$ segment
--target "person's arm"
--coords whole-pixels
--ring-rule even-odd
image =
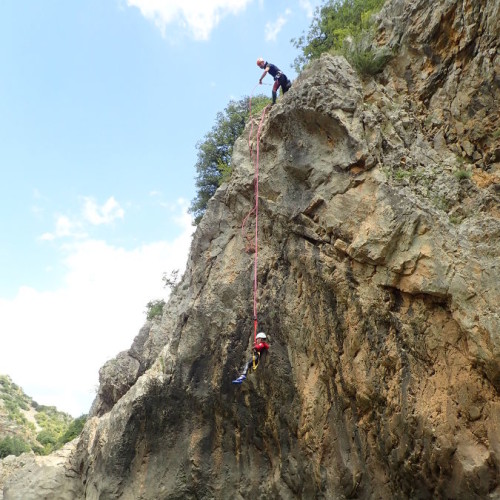
[[[260,84],[262,84],[262,81],[263,79],[267,74],[269,70],[269,66],[267,66],[264,71],[264,72],[261,77],[259,81]]]
[[[265,342],[261,341],[262,342],[256,343],[254,345],[254,349],[259,352],[261,352],[264,350],[265,350],[269,349],[270,345]]]

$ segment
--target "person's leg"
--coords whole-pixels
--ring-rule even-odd
[[[289,89],[291,87],[291,83],[285,75],[282,75],[281,80],[281,86],[283,93],[286,93]]]
[[[280,85],[279,79],[278,79],[276,80],[275,80],[272,91],[272,104],[275,104],[277,96],[277,91]]]
[[[248,371],[253,364],[253,359],[250,359],[244,366],[242,373],[242,375],[246,376],[248,372]]]
[[[249,361],[245,363],[240,376],[236,379],[231,382],[234,384],[241,384],[246,378],[247,373],[249,369],[252,365],[253,363],[253,359],[250,359]]]

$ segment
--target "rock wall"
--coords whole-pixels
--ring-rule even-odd
[[[187,270],[158,323],[145,325],[131,349],[101,369],[101,387],[76,450],[66,462],[68,498],[104,499],[275,498],[428,498],[479,499],[500,497],[500,304],[499,121],[497,105],[499,97],[499,2],[392,0],[380,16],[379,39],[399,48],[394,60],[378,79],[361,80],[342,57],[323,56],[302,73],[291,89],[267,114],[260,140],[258,285],[259,327],[269,335],[272,346],[267,357],[241,387],[230,384],[250,350],[253,333],[253,222],[241,227],[253,203],[253,165],[248,149],[249,126],[235,147],[233,179],[218,190],[194,236]],[[4,486],[4,499],[20,498],[19,474]]]

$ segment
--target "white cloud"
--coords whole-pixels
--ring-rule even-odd
[[[119,204],[112,195],[101,207],[91,197],[83,197],[83,207],[80,215],[72,218],[66,215],[58,215],[56,219],[54,231],[43,233],[39,238],[44,241],[53,241],[60,238],[76,238],[80,239],[88,237],[84,227],[88,224],[95,226],[106,224],[110,224],[117,219],[124,219],[125,212]]]
[[[118,218],[123,219],[124,215],[124,211],[112,195],[100,208],[92,198],[84,198],[84,206],[83,213],[85,220],[94,225],[109,224]]]
[[[127,0],[127,5],[137,7],[141,12],[143,16],[152,21],[161,31],[164,37],[167,25],[174,23],[180,26],[183,30],[187,29],[196,40],[207,40],[211,32],[224,17],[231,14],[235,15],[241,12],[252,0],[136,0]]]
[[[268,21],[265,26],[265,37],[266,41],[275,41],[279,33],[283,27],[286,23],[288,19],[291,14],[291,10],[287,8],[285,12],[282,16],[281,14],[276,21],[272,23]]]
[[[65,246],[67,252],[64,262],[66,271],[64,285],[54,291],[42,291],[29,287],[21,287],[13,300],[0,300],[0,329],[2,341],[0,352],[0,372],[8,375],[39,403],[53,405],[76,416],[89,410],[98,380],[98,371],[104,362],[129,347],[145,320],[145,305],[152,299],[167,298],[169,290],[163,287],[162,274],[177,269],[184,270],[193,229],[190,218],[184,205],[180,216],[178,205],[175,221],[182,229],[181,235],[171,241],[159,241],[128,250],[108,244],[104,241],[87,239]]]
[[[40,239],[46,241],[52,241],[58,238],[70,237],[79,238],[83,238],[87,235],[83,230],[80,221],[73,221],[67,216],[63,215],[59,215],[56,220],[55,229],[53,233],[48,232],[41,235]]]
[[[314,13],[314,8],[309,0],[299,0],[300,7],[304,9],[306,12],[307,17],[312,18]]]

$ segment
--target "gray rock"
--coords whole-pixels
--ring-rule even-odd
[[[7,500],[75,500],[84,498],[80,478],[76,471],[71,468],[70,457],[75,448],[76,442],[72,441],[59,450],[48,456],[36,456],[32,453],[24,454],[19,457],[10,456],[0,461],[0,488],[0,499]]]
[[[500,278],[500,220],[497,170],[474,169],[471,178],[457,178],[464,167],[457,145],[468,141],[483,157],[495,150],[492,135],[480,135],[490,126],[498,128],[498,114],[487,114],[498,102],[498,87],[492,86],[498,43],[498,2],[471,2],[391,0],[380,17],[379,38],[400,51],[378,80],[361,81],[343,58],[325,55],[310,65],[266,116],[260,139],[258,282],[258,326],[271,336],[271,351],[240,388],[230,384],[250,350],[253,334],[253,221],[245,219],[252,207],[254,167],[248,149],[249,126],[234,146],[232,179],[218,189],[194,235],[186,273],[169,302],[160,323],[143,328],[131,349],[103,367],[97,401],[75,449],[63,467],[76,473],[83,499],[242,498],[499,498],[500,453]],[[7,484],[12,498],[27,484],[21,471]],[[73,474],[60,489],[76,488]],[[40,476],[34,476],[29,494],[36,490]]]

